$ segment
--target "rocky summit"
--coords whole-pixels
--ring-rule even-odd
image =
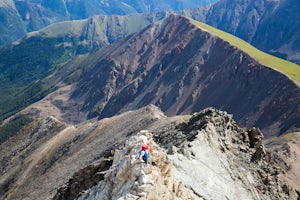
[[[0,183],[1,199],[139,199],[295,199],[300,198],[298,186],[290,183],[299,181],[299,176],[293,177],[286,181],[286,175],[300,166],[295,160],[292,165],[264,146],[264,136],[258,128],[240,128],[230,114],[210,107],[192,115],[167,117],[156,107],[152,105],[134,111],[130,111],[113,117],[100,120],[93,119],[73,127],[54,118],[41,119],[32,122],[16,135],[0,145],[1,155],[1,174]],[[150,166],[143,161],[136,158],[143,143],[150,144]],[[23,143],[16,143],[22,138]]]

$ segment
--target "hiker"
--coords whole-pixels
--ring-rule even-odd
[[[150,153],[150,149],[148,144],[144,144],[139,152],[138,158],[136,159],[140,159],[142,157],[144,161],[145,161],[148,166],[149,164],[149,159]]]

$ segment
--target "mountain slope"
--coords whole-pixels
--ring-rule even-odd
[[[0,2],[0,34],[1,32],[0,41],[0,45],[7,44],[11,42],[20,38],[26,34],[26,28],[15,7],[13,0],[4,0]]]
[[[26,38],[34,37],[57,38],[62,38],[66,37],[73,38],[79,43],[77,45],[84,49],[85,48],[90,51],[109,44],[117,40],[133,33],[141,30],[148,25],[154,22],[162,19],[168,15],[166,12],[161,12],[159,13],[135,14],[122,16],[116,15],[108,16],[110,15],[100,15],[91,17],[87,19],[81,20],[66,21],[50,25],[38,31],[32,32],[27,34]]]
[[[111,119],[106,119],[99,121],[94,119],[78,126],[72,126],[59,121],[52,117],[37,119],[21,130],[20,134],[0,145],[1,158],[0,199],[24,199],[24,197],[32,199],[51,199],[55,194],[57,189],[65,183],[71,178],[73,174],[88,165],[100,163],[111,155],[110,151],[116,148],[125,141],[127,136],[137,132],[142,129],[147,127],[165,117],[157,108],[145,108],[135,112],[129,112]]]
[[[83,19],[102,14],[109,15],[124,15],[134,13],[146,13],[164,11],[180,10],[208,4],[217,1],[215,0],[203,0],[197,1],[193,0],[179,1],[175,1],[163,0],[159,1],[153,0],[149,1],[143,0],[120,0],[102,1],[90,0],[80,1],[70,0],[66,1],[62,0],[54,0],[50,1],[46,0],[32,0],[24,1],[6,0],[0,4],[0,28],[1,32],[0,39],[0,45],[7,44],[16,40],[25,35],[25,33],[38,30],[50,24],[57,22],[78,19]]]
[[[214,34],[224,40],[228,42],[232,45],[242,50],[261,64],[265,66],[269,67],[280,72],[285,75],[299,86],[300,86],[300,72],[299,65],[283,60],[258,50],[252,46],[240,39],[233,36],[232,35],[214,28],[203,23],[196,21],[193,22],[202,29],[207,31],[212,34]]]
[[[287,0],[272,1],[266,0],[251,1],[225,0],[221,0],[210,8],[204,22],[222,30],[233,34],[252,44],[256,47],[264,51],[271,52],[275,55],[283,57],[298,63],[300,62],[299,36],[300,34],[300,16],[298,10],[300,9],[300,5],[299,1]]]
[[[296,188],[292,188],[284,179],[284,174],[290,170],[281,159],[277,159],[275,152],[269,152],[262,144],[263,138],[262,134],[257,128],[243,129],[237,126],[236,122],[227,113],[210,108],[190,116],[184,116],[166,117],[157,107],[151,105],[144,108],[101,120],[92,119],[76,126],[65,124],[52,117],[35,120],[24,128],[10,140],[0,145],[1,154],[0,199],[74,199],[80,196],[81,199],[114,199],[120,197],[134,198],[139,196],[148,199],[160,197],[185,199],[191,195],[196,199],[222,199],[226,198],[261,199],[297,199]],[[141,162],[134,160],[137,154],[141,144],[148,141],[152,149],[152,165],[149,169]],[[151,133],[145,131],[137,132],[147,128]]]
[[[291,186],[296,188],[299,187],[299,180],[295,180],[295,177],[299,177],[300,173],[300,158],[299,160],[300,154],[300,132],[293,132],[295,133],[288,134],[281,137],[271,138],[265,141],[265,144],[267,148],[271,151],[276,153],[280,159],[282,159],[291,170],[287,171],[285,179]]]
[[[14,44],[5,46],[0,48],[0,120],[3,120],[32,103],[44,97],[46,94],[55,89],[52,83],[46,83],[44,84],[39,81],[48,75],[55,69],[60,68],[61,63],[64,63],[78,55],[82,55],[109,44],[121,38],[138,31],[150,24],[165,17],[166,13],[158,13],[156,14],[140,14],[124,16],[98,16],[88,19],[80,21],[64,22],[56,24],[36,32],[31,33],[21,40]]]
[[[27,109],[27,112],[36,112],[37,107],[44,107],[40,113],[52,113],[47,107],[57,109],[57,118],[73,123],[89,118],[98,116],[102,117],[109,117],[121,112],[141,107],[150,104],[158,105],[167,115],[173,115],[192,112],[210,106],[226,110],[234,114],[235,118],[244,126],[256,126],[262,129],[267,136],[277,135],[295,129],[299,128],[300,90],[296,85],[283,75],[262,65],[237,48],[194,25],[189,19],[176,15],[170,15],[167,19],[157,22],[141,31],[92,54],[77,65],[78,78],[73,85],[50,95],[41,102]],[[62,74],[59,69],[55,74]],[[53,77],[57,77],[54,73]]]

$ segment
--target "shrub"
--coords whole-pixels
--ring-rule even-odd
[[[21,114],[23,115],[18,115],[8,122],[1,125],[0,128],[0,144],[4,142],[11,137],[18,133],[20,129],[31,122],[32,122],[32,119],[27,115],[25,115]]]

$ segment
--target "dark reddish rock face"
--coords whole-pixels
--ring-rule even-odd
[[[75,106],[91,118],[100,115],[100,118],[109,117],[121,112],[138,108],[149,104],[153,104],[159,107],[168,115],[185,114],[195,112],[210,106],[225,110],[232,114],[242,126],[257,126],[268,136],[277,135],[285,132],[292,127],[299,127],[300,89],[283,75],[269,68],[263,66],[243,52],[224,41],[196,27],[186,18],[176,15],[171,15],[164,20],[149,26],[142,31],[126,38],[91,55],[89,59],[93,60],[82,75],[77,83],[71,98],[77,102]]]

